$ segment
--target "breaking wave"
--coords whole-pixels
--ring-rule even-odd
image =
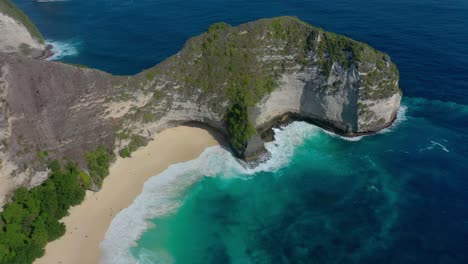
[[[397,115],[396,120],[388,127],[376,133],[377,134],[382,134],[387,133],[392,131],[399,126],[402,122],[407,120],[406,114],[408,107],[402,104],[397,113]],[[340,138],[341,139],[348,141],[359,141],[365,137],[369,136],[373,136],[372,135],[366,135],[354,137],[347,137],[339,135],[324,129],[321,129],[323,132],[331,136]]]
[[[297,146],[301,145],[306,139],[318,134],[320,128],[303,122],[295,122],[286,127],[275,130],[277,141],[268,143],[266,147],[271,154],[270,158],[253,169],[241,163],[228,151],[219,146],[207,148],[197,159],[187,162],[172,165],[166,170],[157,176],[150,178],[144,185],[142,193],[134,200],[133,204],[119,213],[112,222],[101,245],[103,252],[100,263],[137,263],[137,260],[133,258],[129,250],[132,247],[136,246],[136,242],[144,231],[152,226],[147,220],[172,213],[183,204],[184,196],[191,186],[205,177],[240,177],[248,177],[260,171],[275,171],[284,166],[290,161]]]
[[[46,43],[52,45],[52,51],[53,55],[47,59],[52,61],[56,60],[60,60],[64,58],[65,57],[77,56],[79,53],[79,47],[80,47],[82,43],[81,42],[76,40],[60,41],[55,41],[47,40]]]
[[[342,137],[305,122],[294,122],[282,128],[275,128],[275,142],[268,142],[265,146],[271,155],[267,160],[254,167],[250,167],[246,164],[238,160],[227,150],[218,146],[208,148],[195,160],[172,165],[162,173],[149,179],[144,185],[142,193],[134,200],[133,204],[119,213],[112,222],[101,245],[102,251],[101,263],[114,263],[118,264],[139,263],[131,254],[130,249],[135,246],[142,233],[153,226],[148,220],[170,214],[176,210],[183,204],[186,192],[196,183],[205,177],[252,177],[253,174],[264,171],[273,172],[287,165],[293,156],[296,148],[301,145],[307,139],[317,135],[322,131],[332,136],[348,140],[359,140],[363,137],[351,138]],[[391,127],[385,129],[390,131],[400,123],[406,119],[406,106],[399,109],[398,118]]]

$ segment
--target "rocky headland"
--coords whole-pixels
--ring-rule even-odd
[[[233,27],[225,23],[214,24],[204,33],[188,40],[180,51],[159,64],[134,76],[117,76],[84,66],[42,60],[50,51],[34,24],[8,0],[0,0],[0,206],[9,201],[0,214],[0,263],[29,263],[43,255],[45,244],[65,234],[65,226],[60,221],[67,213],[69,208],[83,201],[86,190],[100,191],[103,179],[109,174],[109,166],[116,155],[127,157],[154,138],[155,134],[166,128],[194,122],[209,126],[224,135],[235,156],[248,161],[255,160],[266,153],[263,142],[274,138],[271,127],[290,120],[304,120],[344,136],[350,137],[377,132],[393,123],[399,108],[402,95],[399,85],[399,72],[389,56],[361,42],[314,27],[294,17],[280,17],[260,20]]]
[[[390,125],[395,118],[402,94],[398,84],[399,73],[389,56],[355,40],[316,28],[293,17],[279,17],[256,21],[235,27],[222,23],[212,25],[206,33],[188,40],[181,51],[159,64],[134,76],[116,76],[94,69],[28,58],[24,56],[0,53],[0,155],[2,162],[0,169],[1,181],[10,183],[1,190],[2,197],[18,185],[33,186],[47,178],[47,172],[42,153],[47,153],[47,159],[71,159],[86,169],[86,153],[101,145],[125,157],[144,144],[156,133],[165,128],[195,121],[206,124],[224,134],[238,158],[253,160],[264,152],[262,135],[280,120],[286,117],[308,121],[345,136],[353,136],[376,132]],[[101,180],[93,178],[96,190]]]

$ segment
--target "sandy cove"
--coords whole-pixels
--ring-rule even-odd
[[[38,264],[53,264],[57,263],[66,264],[98,263],[100,256],[100,243],[104,238],[106,232],[113,218],[117,213],[131,204],[136,197],[141,193],[143,185],[150,177],[159,174],[172,164],[188,161],[196,158],[203,152],[205,148],[219,144],[220,140],[213,132],[197,127],[183,126],[167,129],[155,135],[154,139],[145,147],[140,149],[133,153],[131,158],[123,159],[119,157],[110,169],[110,174],[104,181],[102,190],[96,193],[88,191],[85,200],[79,205],[71,208],[70,215],[62,220],[67,228],[66,234],[57,240],[50,243],[46,246],[45,256],[34,262]]]

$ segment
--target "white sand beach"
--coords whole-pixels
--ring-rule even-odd
[[[174,128],[167,129],[155,135],[154,139],[146,146],[133,153],[131,158],[123,159],[119,157],[110,169],[110,175],[104,180],[103,189],[96,193],[88,191],[82,204],[70,209],[70,215],[62,219],[67,228],[66,234],[59,239],[47,244],[45,256],[34,262],[38,264],[51,264],[60,263],[64,264],[85,263],[90,264],[99,262],[100,254],[99,244],[104,238],[106,232],[114,216],[121,210],[129,206],[142,190],[143,185],[147,179],[160,173],[172,164],[183,162],[197,158],[207,147],[218,145],[219,141],[209,131],[197,127],[182,126]]]

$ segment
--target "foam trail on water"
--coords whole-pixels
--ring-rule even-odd
[[[417,151],[421,152],[428,151],[428,150],[432,150],[436,147],[438,147],[445,152],[450,152],[450,150],[444,145],[438,142],[431,140],[430,141],[430,145],[425,148],[420,149]]]
[[[271,154],[270,159],[254,168],[249,168],[241,164],[233,157],[231,153],[221,147],[209,147],[197,159],[187,162],[172,165],[159,175],[151,178],[145,183],[141,194],[134,200],[133,204],[119,213],[112,222],[101,244],[102,252],[101,263],[125,264],[132,263],[144,263],[146,259],[151,259],[151,254],[147,254],[137,261],[131,254],[129,248],[136,246],[136,242],[144,231],[152,226],[148,219],[156,218],[173,212],[182,205],[186,191],[194,184],[204,177],[213,177],[217,176],[228,177],[236,177],[240,174],[249,175],[262,171],[274,171],[286,165],[290,160],[297,146],[302,144],[304,140],[316,134],[320,131],[318,127],[302,122],[295,122],[281,129],[275,129],[276,141],[267,143],[266,147]],[[165,259],[170,264],[169,257],[161,253],[159,260]]]
[[[53,55],[46,60],[59,60],[65,57],[71,56],[75,56],[79,54],[79,52],[78,48],[81,44],[81,42],[76,40],[61,41],[57,41],[47,40],[46,43],[52,45],[52,51]]]

